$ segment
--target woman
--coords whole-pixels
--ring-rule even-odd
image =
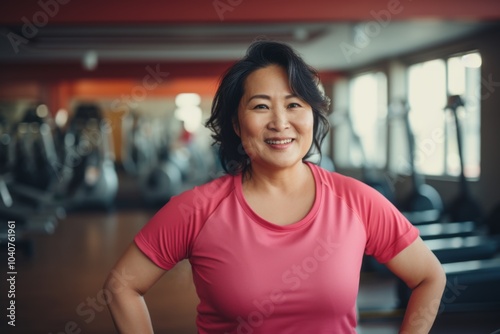
[[[142,297],[163,274],[186,257],[192,265],[193,278],[199,298],[197,325],[199,333],[356,333],[356,302],[362,257],[366,253],[383,263],[412,289],[412,294],[400,332],[415,333],[428,333],[435,318],[445,283],[445,277],[440,264],[418,236],[418,231],[387,201],[373,189],[353,179],[321,169],[305,160],[312,151],[318,150],[328,128],[327,118],[328,101],[319,90],[317,74],[290,48],[281,43],[260,41],[250,47],[245,57],[234,65],[223,77],[212,107],[212,114],[206,125],[214,131],[214,139],[220,146],[220,158],[227,175],[171,199],[140,232],[114,269],[134,277],[119,289],[114,288],[112,301],[109,307],[117,329],[123,333],[150,333],[152,327],[147,308]],[[105,288],[110,288],[112,279],[110,275]]]

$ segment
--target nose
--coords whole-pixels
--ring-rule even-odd
[[[274,108],[271,114],[271,118],[268,124],[268,128],[271,130],[278,132],[284,131],[290,127],[287,111],[285,108]]]

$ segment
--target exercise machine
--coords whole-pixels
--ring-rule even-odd
[[[118,179],[114,164],[114,155],[112,151],[112,145],[110,127],[106,122],[100,108],[94,104],[81,104],[76,109],[65,136],[65,152],[62,167],[69,176],[65,187],[59,195],[64,198],[65,207],[69,209],[76,209],[88,207],[100,207],[108,210],[112,208],[118,188]]]
[[[481,223],[483,219],[483,211],[478,202],[474,199],[469,187],[464,171],[464,156],[463,139],[460,121],[457,112],[458,108],[465,108],[465,103],[459,95],[448,96],[448,102],[444,110],[450,110],[455,121],[456,134],[460,164],[460,174],[459,178],[460,184],[460,190],[459,194],[447,207],[446,212],[452,221],[474,221],[478,223]]]
[[[417,172],[415,165],[415,137],[411,125],[409,116],[411,111],[409,106],[406,102],[402,102],[401,112],[403,113],[408,145],[409,159],[409,164],[411,172],[412,188],[410,195],[401,203],[400,207],[402,211],[416,213],[413,215],[418,217],[418,212],[424,212],[426,216],[440,217],[443,211],[443,203],[440,195],[433,187],[425,183],[425,180],[423,176]],[[431,212],[435,212],[432,215]]]
[[[443,268],[446,274],[447,282],[445,290],[441,299],[441,303],[440,310],[446,312],[486,311],[495,310],[500,310],[500,290],[497,285],[500,280],[500,257],[497,256],[493,258],[478,260],[474,260],[443,264]],[[412,291],[400,280],[397,287],[397,293],[401,307],[406,307]]]
[[[52,234],[57,226],[60,219],[64,218],[65,212],[53,199],[52,190],[56,180],[51,164],[54,158],[53,143],[47,113],[42,112],[37,108],[46,108],[44,105],[27,109],[22,120],[14,125],[4,118],[0,118],[0,218],[6,222],[11,220],[16,222],[16,241],[19,247],[29,257],[33,255],[34,249],[30,236],[34,233],[40,234]],[[0,244],[5,245],[8,237],[6,225],[1,225],[0,232]],[[44,177],[47,179],[37,180]]]

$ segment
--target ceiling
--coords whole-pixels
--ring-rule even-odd
[[[500,21],[500,2],[491,0],[461,1],[442,0],[438,2],[427,0],[354,1],[326,0],[297,1],[272,0],[156,1],[136,1],[52,0],[52,7],[42,7],[38,1],[4,1],[0,6],[0,64],[44,64],[97,62],[97,69],[101,63],[135,63],[168,62],[196,63],[229,62],[241,58],[250,42],[259,39],[282,40],[296,48],[311,65],[322,71],[335,71],[352,69],[381,59],[448,42],[494,26]]]
[[[353,23],[305,23],[208,25],[171,26],[73,27],[48,27],[42,30],[26,44],[19,44],[19,53],[4,39],[0,54],[0,62],[47,62],[76,61],[81,62],[85,59],[95,58],[99,62],[205,61],[219,61],[234,60],[241,57],[250,43],[255,40],[262,39],[277,40],[289,43],[298,50],[309,63],[320,70],[343,70],[360,66],[378,59],[396,55],[446,42],[488,27],[492,23],[426,20],[427,21],[395,21],[384,27],[374,21]],[[10,29],[10,33],[15,32],[21,37],[21,30]]]

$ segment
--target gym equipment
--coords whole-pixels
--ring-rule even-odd
[[[436,256],[441,263],[448,263],[493,258],[498,251],[500,244],[500,240],[475,233],[469,236],[459,237],[447,237],[430,239],[423,241]],[[379,263],[372,257],[367,257],[365,262],[368,269],[387,275],[387,274],[392,275],[385,265]]]
[[[448,96],[448,102],[444,110],[451,110],[453,116],[455,121],[458,150],[460,161],[460,190],[459,194],[449,205],[446,211],[452,221],[465,221],[470,220],[481,223],[483,218],[483,212],[478,202],[473,197],[470,191],[464,172],[464,154],[462,136],[461,126],[457,112],[460,107],[464,108],[465,105],[460,95]]]
[[[12,170],[13,180],[9,190],[16,198],[18,203],[28,205],[38,210],[54,211],[59,218],[65,217],[65,211],[61,206],[54,198],[54,191],[58,184],[58,174],[57,169],[58,157],[55,148],[50,119],[47,107],[44,105],[38,105],[27,110],[22,120],[16,127],[16,134],[15,145],[16,149],[15,156],[14,165]]]
[[[14,177],[16,182],[21,185],[25,185],[39,190],[50,191],[57,181],[57,174],[53,166],[57,159],[54,143],[50,126],[45,119],[37,115],[37,109],[41,106],[28,109],[25,114],[22,120],[17,126],[16,165],[14,171]]]
[[[409,117],[410,111],[409,105],[405,102],[403,102],[400,109],[404,116],[408,145],[409,157],[409,165],[411,169],[412,186],[412,190],[408,198],[401,203],[401,211],[418,212],[425,211],[428,216],[430,209],[435,211],[434,215],[441,215],[443,210],[443,202],[438,192],[431,186],[425,183],[424,177],[416,171],[414,158],[415,154],[415,138],[411,126]]]
[[[0,219],[5,222],[11,220],[16,221],[16,242],[19,248],[23,250],[28,257],[32,255],[34,250],[29,234],[34,233],[50,234],[54,232],[60,218],[64,217],[64,210],[52,201],[51,189],[54,182],[50,180],[37,181],[36,177],[53,177],[50,164],[53,158],[53,143],[47,119],[37,116],[35,108],[31,108],[26,113],[23,119],[17,126],[11,125],[4,119],[0,119]],[[7,225],[2,224],[0,228],[0,245],[6,245],[7,239]],[[22,173],[28,171],[35,173],[34,175],[26,175],[26,179],[20,181]],[[39,152],[32,152],[33,147]],[[44,166],[43,163],[49,163],[49,166]]]
[[[173,163],[172,164],[168,131],[166,127],[167,122],[161,121],[141,116],[137,113],[133,113],[124,118],[122,127],[125,146],[123,154],[124,160],[123,159],[124,167],[127,173],[137,178],[138,183],[142,200],[147,204],[157,206],[164,205],[170,197],[176,195],[182,191],[183,178],[181,168],[188,170],[189,166],[185,164],[181,167]]]
[[[133,133],[124,133],[128,147],[124,153],[128,161],[127,163],[134,168],[124,168],[131,174],[137,177],[142,200],[147,204],[156,206],[165,204],[171,197],[195,186],[206,182],[212,178],[219,176],[212,149],[206,140],[186,131],[183,127],[183,123],[170,119],[161,120],[135,115],[124,122],[124,129],[134,129]],[[140,155],[132,152],[142,152]]]
[[[70,176],[65,188],[59,195],[64,198],[65,207],[72,209],[87,207],[100,207],[108,210],[113,206],[118,187],[118,179],[114,164],[114,157],[112,153],[110,132],[99,107],[94,104],[82,104],[77,107],[69,125],[65,138],[65,153],[62,165],[65,170]]]
[[[463,154],[460,127],[456,112],[458,107],[463,107],[463,103],[459,97],[450,97],[446,108],[452,111],[455,118],[460,155],[461,171],[461,192],[459,197],[443,212],[443,205],[438,193],[433,189],[423,183],[423,179],[416,174],[413,158],[415,144],[409,121],[409,108],[406,107],[405,122],[410,150],[410,165],[412,169],[412,183],[416,191],[402,204],[403,213],[420,230],[420,235],[426,244],[443,264],[448,278],[448,287],[460,286],[465,288],[454,295],[449,291],[445,291],[442,301],[447,310],[500,309],[500,290],[497,285],[500,280],[500,259],[498,255],[500,242],[500,237],[494,237],[488,236],[488,231],[476,223],[481,222],[480,207],[473,199],[467,186],[463,171]],[[410,291],[402,281],[398,283],[398,294],[401,301],[401,306],[405,307],[410,295]],[[368,268],[383,274],[393,275],[385,267],[370,257],[366,261]],[[489,232],[493,233],[491,226],[496,226],[499,233],[498,224],[500,220],[500,205],[497,210],[496,217],[493,212],[488,219]],[[448,213],[451,221],[444,223],[438,223],[442,217],[443,213]]]
[[[500,290],[497,285],[500,280],[500,257],[496,257],[489,259],[468,261],[443,264],[443,268],[446,274],[447,280],[447,284],[441,300],[441,305],[440,310],[446,312],[463,311],[500,310]],[[402,281],[398,281],[397,292],[401,307],[406,307],[411,293],[411,291]]]
[[[167,159],[162,159],[145,177],[145,178],[141,183],[142,197],[149,203],[155,205],[163,205],[173,196],[179,194],[182,190],[182,175],[180,170],[177,166]]]
[[[498,249],[498,241],[489,237],[476,235],[476,236],[445,238],[425,241],[426,245],[432,250],[441,263],[447,263],[472,260],[484,259],[493,257]]]
[[[478,232],[476,229],[475,223],[471,221],[465,221],[467,222],[443,223],[437,223],[415,226],[419,229],[420,237],[424,240],[428,240],[448,238],[457,237],[462,237],[471,236],[477,234]]]
[[[128,174],[136,176],[141,175],[150,170],[153,165],[157,162],[157,157],[156,146],[159,146],[153,139],[154,134],[152,133],[154,130],[152,122],[141,117],[140,117],[138,112],[130,112],[122,118],[122,164],[125,170]]]
[[[442,217],[441,218],[442,214],[440,211],[433,209],[429,209],[431,210],[414,211],[416,212],[406,211],[402,211],[402,213],[413,225],[417,225],[432,224],[440,222]]]
[[[5,206],[10,207],[12,204],[12,198],[8,189],[6,183],[5,179],[11,175],[6,175],[11,169],[14,163],[14,146],[15,148],[14,138],[13,134],[8,124],[6,119],[0,114],[0,198],[5,205]]]
[[[366,153],[362,142],[360,137],[355,128],[351,117],[349,111],[345,111],[345,117],[351,133],[351,137],[354,144],[360,153],[361,157],[362,181],[373,188],[379,192],[391,202],[395,204],[395,197],[394,188],[392,184],[387,177],[381,177],[375,173],[374,168],[369,165]]]
[[[485,224],[487,227],[491,235],[500,235],[500,204],[497,204],[491,211],[488,215],[485,220]]]

